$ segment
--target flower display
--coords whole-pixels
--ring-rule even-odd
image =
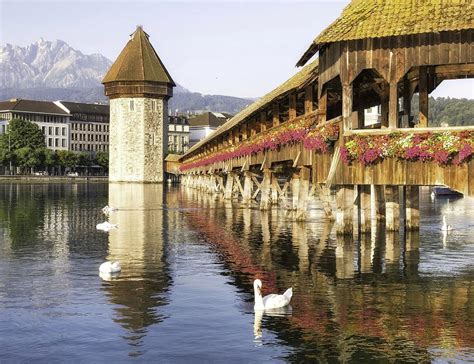
[[[310,118],[302,118],[289,123],[284,123],[277,127],[270,129],[243,141],[239,144],[214,153],[201,159],[197,158],[181,166],[179,170],[184,171],[189,169],[201,167],[236,158],[252,155],[269,150],[275,150],[284,145],[301,142],[306,149],[315,151],[319,153],[327,153],[334,141],[338,138],[339,132],[339,128],[337,124],[326,124],[320,127],[313,127],[313,120]]]
[[[356,161],[366,165],[371,165],[381,161],[387,158],[396,158],[400,160],[415,161],[430,161],[435,162],[439,165],[444,166],[452,164],[457,165],[469,161],[474,155],[474,131],[442,131],[444,132],[408,133],[401,133],[397,132],[385,135],[360,135],[354,134],[347,138],[344,145],[341,149],[341,160],[347,164]]]

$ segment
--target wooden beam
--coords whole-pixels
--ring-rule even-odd
[[[428,81],[427,68],[422,65],[419,69],[419,127],[428,127],[428,100],[429,102],[428,93]]]
[[[276,102],[274,102],[272,107],[273,113],[273,127],[278,126],[280,123],[280,111],[279,104]]]
[[[293,92],[289,94],[289,120],[296,118],[297,114],[297,109],[296,111],[297,104],[296,106],[297,100],[297,96],[296,92]]]
[[[305,114],[311,113],[313,110],[313,100],[314,96],[313,91],[313,84],[310,84],[305,87],[305,90],[304,109]]]
[[[384,186],[378,185],[371,185],[371,218],[375,220],[380,221],[385,220],[385,192]]]
[[[397,128],[398,126],[398,86],[396,82],[391,82],[389,88],[389,127],[392,128]]]
[[[342,102],[343,102],[342,106],[343,126],[343,130],[348,130],[352,129],[352,123],[351,116],[352,118],[353,100],[353,88],[352,84],[344,84],[342,88]]]
[[[325,123],[327,119],[327,96],[328,98],[327,88],[323,88],[322,92],[318,101],[319,117],[319,123]]]
[[[242,197],[243,199],[243,205],[249,207],[251,203],[251,200],[253,196],[253,188],[252,173],[245,171],[244,174],[244,185]]]

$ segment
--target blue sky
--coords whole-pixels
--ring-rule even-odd
[[[318,33],[331,23],[341,12],[347,1],[224,1],[98,1],[0,1],[0,44],[10,43],[25,46],[42,37],[47,40],[62,39],[85,54],[100,53],[112,60],[116,58],[137,25],[141,24],[150,35],[152,43],[174,79],[188,89],[207,94],[220,94],[246,97],[258,97],[271,90],[296,72],[295,63]],[[453,96],[474,98],[473,80],[465,82],[459,81],[447,83],[436,90],[435,96]]]

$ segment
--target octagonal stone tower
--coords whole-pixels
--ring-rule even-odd
[[[105,95],[110,98],[109,158],[109,182],[139,182],[144,183],[163,182],[164,178],[163,162],[167,151],[168,109],[168,100],[172,95],[175,84],[150,42],[148,34],[143,31],[142,27],[138,26],[128,42],[102,81],[105,87]]]

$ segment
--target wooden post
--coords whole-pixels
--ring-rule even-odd
[[[261,195],[260,206],[260,210],[268,210],[270,207],[270,199],[271,177],[271,170],[267,168],[266,167],[263,171],[264,175],[263,174],[263,179],[261,185]]]
[[[404,128],[408,128],[409,127],[409,123],[411,111],[411,97],[410,86],[410,82],[407,76],[405,76],[403,82],[403,110],[402,125],[400,125]]]
[[[313,181],[313,185],[318,196],[323,206],[326,216],[327,217],[332,220],[334,219],[330,202],[330,192],[328,188],[324,185],[320,185],[319,183]]]
[[[406,195],[405,193],[406,199],[406,230],[415,230],[419,229],[420,225],[420,217],[419,194],[419,186],[407,186],[406,189]]]
[[[385,92],[381,97],[381,127],[386,129],[389,125],[389,119],[388,115],[389,111],[389,98],[388,93]]]
[[[369,185],[359,185],[358,188],[359,199],[358,200],[359,204],[360,232],[365,233],[370,232],[371,228],[371,190]]]
[[[399,197],[399,186],[386,186],[385,189],[386,213],[386,231],[398,231],[399,229],[400,214]]]
[[[314,85],[310,84],[305,87],[305,92],[304,109],[305,114],[311,113],[313,110],[313,96],[314,98],[313,91],[313,86]]]
[[[280,114],[279,105],[276,101],[274,104],[273,102],[273,127],[278,126],[280,123],[280,117],[279,112]]]
[[[348,185],[337,187],[336,198],[336,232],[338,235],[353,234],[353,216],[354,194],[354,186]]]
[[[396,82],[391,82],[389,86],[389,127],[392,128],[398,128],[398,86]]]
[[[385,220],[385,197],[384,186],[378,185],[371,185],[371,218],[375,220],[380,221]]]
[[[244,206],[250,206],[252,198],[253,192],[253,183],[252,176],[251,172],[245,170],[244,175],[244,182],[243,197],[243,201],[242,201]]]
[[[428,85],[427,68],[422,65],[419,69],[419,127],[428,127],[428,103],[429,101],[428,96]]]
[[[234,173],[231,172],[227,174],[227,176],[225,190],[224,195],[224,199],[228,200],[232,199],[234,180]]]
[[[273,205],[277,205],[279,201],[279,190],[278,181],[275,175],[273,174],[272,173],[271,182],[271,204]]]
[[[324,123],[327,119],[327,88],[324,88],[321,93],[318,103],[319,114],[319,121],[320,123]]]
[[[353,89],[352,84],[345,84],[342,88],[342,113],[344,130],[350,130],[352,127],[352,119],[353,97]]]
[[[307,211],[309,195],[310,173],[310,169],[307,167],[300,167],[300,179],[298,195],[298,199],[296,213],[296,218],[298,221],[302,221],[306,219],[306,215]]]
[[[297,100],[297,96],[296,92],[293,92],[289,94],[289,120],[296,118],[297,114],[296,106]]]
[[[294,173],[291,180],[292,200],[291,210],[296,210],[298,205],[300,179],[298,174]]]
[[[265,111],[261,111],[260,114],[260,132],[261,132],[265,131],[267,127],[266,122],[267,122],[266,118],[267,116]]]

